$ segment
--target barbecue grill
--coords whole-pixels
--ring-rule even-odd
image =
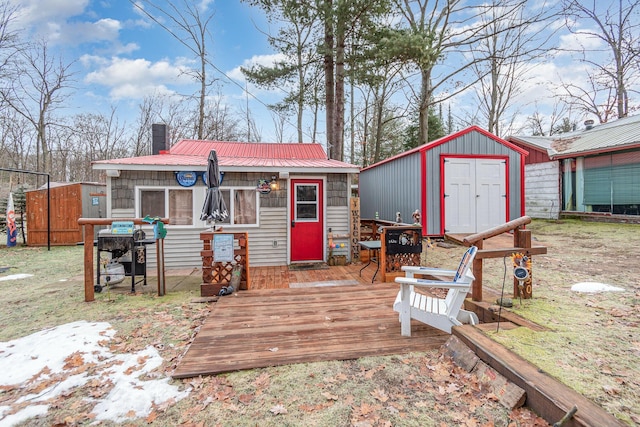
[[[125,276],[131,276],[131,292],[135,293],[135,285],[141,281],[146,286],[147,282],[146,261],[146,245],[154,242],[154,239],[147,239],[143,230],[134,228],[133,222],[113,222],[110,228],[99,231],[97,245],[97,284],[93,287],[97,293],[102,292],[101,275],[108,284],[115,284],[122,281],[122,269],[118,268],[118,264],[123,266]],[[101,267],[101,252],[109,252],[111,258],[107,266]],[[143,278],[136,281],[136,276]]]

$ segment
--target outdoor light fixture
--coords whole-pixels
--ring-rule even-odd
[[[272,181],[271,179],[270,186],[271,190],[277,190],[278,188],[277,179],[276,181],[276,176],[272,176]]]

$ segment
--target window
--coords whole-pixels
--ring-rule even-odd
[[[170,224],[177,225],[193,225],[193,192],[190,190],[169,190],[169,212]]]
[[[191,189],[140,189],[140,200],[139,212],[142,217],[146,216],[155,217],[168,217],[171,225],[193,225],[193,193]]]
[[[314,221],[318,220],[318,202],[317,198],[318,190],[318,186],[314,184],[297,184],[295,189],[296,193],[296,221]]]
[[[142,217],[146,216],[155,217],[166,217],[165,200],[165,190],[144,190],[140,192],[140,213]]]
[[[227,208],[229,212],[229,217],[222,222],[223,224],[236,225],[258,225],[258,205],[259,195],[254,188],[222,188],[221,192]]]

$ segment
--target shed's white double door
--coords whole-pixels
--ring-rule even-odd
[[[445,158],[444,165],[444,228],[446,233],[476,233],[501,224],[507,221],[507,199],[506,160],[498,159],[472,158],[454,158]]]

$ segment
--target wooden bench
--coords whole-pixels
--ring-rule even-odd
[[[406,336],[411,336],[411,320],[414,319],[449,333],[452,327],[463,323],[478,324],[479,320],[476,314],[462,309],[463,304],[471,288],[474,278],[472,270],[473,261],[478,251],[477,247],[471,246],[464,254],[457,270],[446,270],[434,268],[414,266],[402,266],[405,276],[395,278],[395,282],[401,284],[393,308],[399,315],[401,326],[401,335]],[[447,289],[446,298],[439,298],[427,295],[416,291],[416,288],[432,289],[437,288]],[[433,280],[415,277],[415,275],[425,275],[443,277],[451,280]]]

